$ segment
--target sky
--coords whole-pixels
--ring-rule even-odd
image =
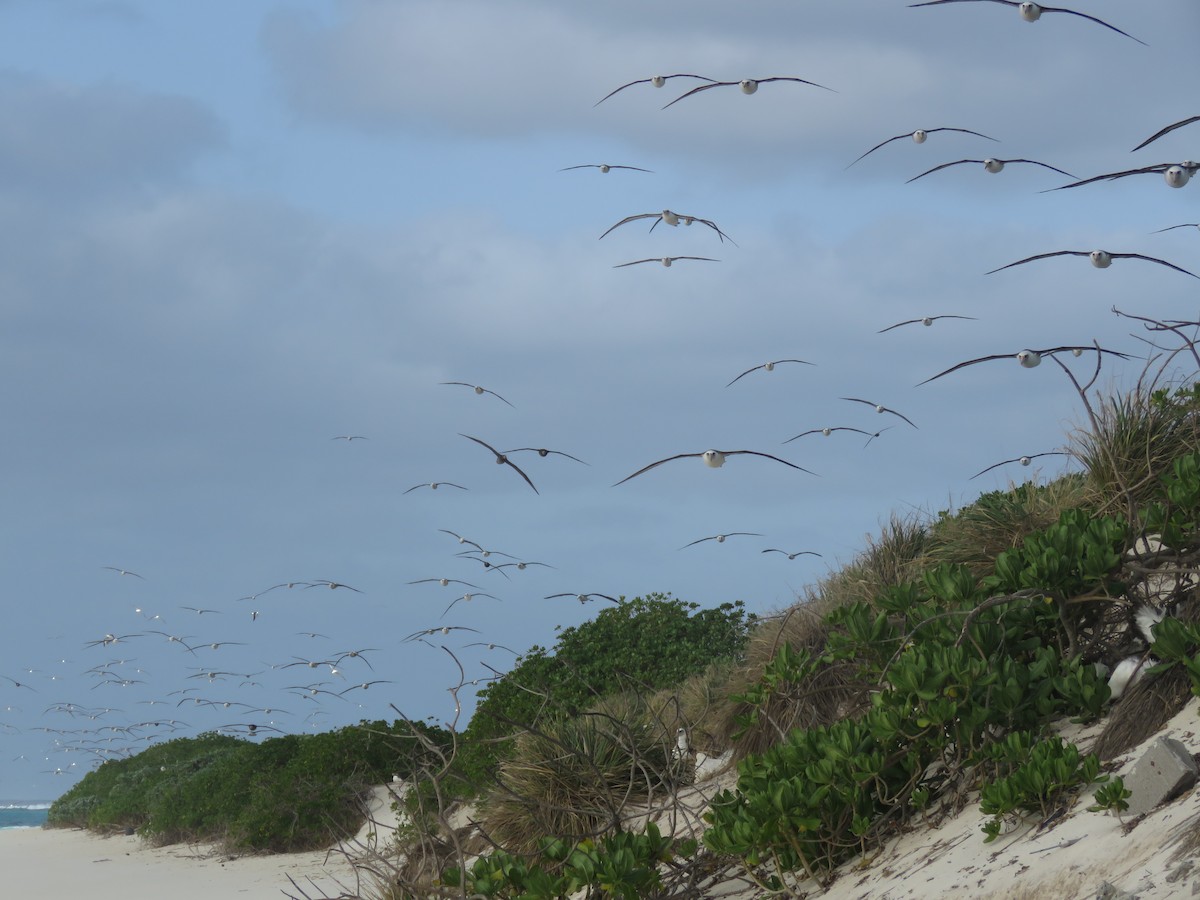
[[[201,5],[105,0],[0,0],[0,557],[5,595],[0,643],[0,800],[52,800],[104,758],[200,731],[312,732],[396,714],[465,727],[481,679],[608,605],[549,594],[670,595],[708,607],[739,600],[761,615],[782,609],[861,551],[892,515],[928,517],[1030,477],[1050,479],[1078,465],[1059,455],[973,474],[1001,460],[1062,449],[1085,420],[1082,404],[1060,367],[994,359],[917,386],[962,360],[1081,343],[1144,356],[1139,324],[1111,310],[1160,319],[1200,319],[1200,281],[1160,265],[1124,258],[1101,270],[1072,255],[984,273],[1036,253],[1098,249],[1157,257],[1200,274],[1200,229],[1165,227],[1200,222],[1196,185],[1172,190],[1157,173],[1047,193],[1071,180],[1042,166],[1012,163],[997,175],[968,163],[905,182],[941,163],[989,157],[1036,160],[1081,178],[1200,156],[1200,123],[1130,152],[1161,127],[1196,114],[1200,9],[1188,0],[1078,3],[1148,46],[1073,14],[1049,13],[1030,24],[1002,3],[682,3],[429,0],[215,0]],[[662,73],[765,82],[752,96],[725,84],[664,106],[702,81],[685,77],[611,90]],[[1097,390],[1128,390],[1147,363],[1106,359]],[[714,449],[773,455],[733,454],[720,469],[685,456],[616,484],[654,461]],[[715,223],[670,226],[651,218],[617,221],[668,209]],[[457,534],[504,561],[545,564],[487,570]],[[850,167],[868,147],[919,128],[970,129],[890,142]],[[465,435],[511,453],[535,487]],[[1093,364],[1087,355],[1066,361],[1086,381]],[[956,317],[879,331],[922,315]],[[693,255],[709,261],[621,263]]]

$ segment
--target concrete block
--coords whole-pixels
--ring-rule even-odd
[[[1124,780],[1125,787],[1130,791],[1129,808],[1123,815],[1131,817],[1149,812],[1160,804],[1177,796],[1196,782],[1198,771],[1197,763],[1186,746],[1179,741],[1168,737],[1159,737],[1136,762]]]

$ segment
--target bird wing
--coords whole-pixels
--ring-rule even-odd
[[[1135,258],[1160,264],[1190,276],[1200,278],[1200,277],[1189,271],[1164,260],[1135,253],[1115,253],[1110,255],[1114,258]]]
[[[911,137],[911,133],[891,137],[879,143],[861,155],[846,167],[848,169],[868,155],[892,142],[906,138]]]
[[[1145,42],[1098,18],[1078,11],[1062,8],[1043,6],[1041,8],[1043,12],[1057,12],[1070,14],[1090,20],[1131,39],[1144,46],[1148,46]]]
[[[495,396],[500,399],[504,402],[511,407],[516,408],[509,401],[494,391],[485,388],[484,392]]]
[[[746,375],[765,367],[765,363],[746,370],[726,385],[727,388]]]
[[[816,473],[799,466],[773,455],[757,451],[743,450],[737,451],[717,451],[726,456],[744,454],[755,455],[779,462],[793,468],[815,476]]]
[[[678,459],[690,457],[700,457],[704,453],[684,453],[665,458],[650,464],[638,470],[629,476],[614,484],[616,486],[665,463]]]
[[[1014,262],[990,271],[984,274],[992,274],[999,271],[1016,266],[1037,260],[1047,258],[1064,255],[1088,256],[1090,253],[1083,251],[1058,251],[1031,256]]]
[[[1138,145],[1131,152],[1141,149],[1151,143],[1171,132],[1177,129],[1196,122],[1200,120],[1200,115],[1196,115],[1185,119],[1167,126],[1162,129],[1143,141]]]
[[[614,268],[626,267],[643,263],[660,262],[662,258],[649,258],[632,261],[623,264],[613,265]]]
[[[601,239],[609,233],[622,225],[626,224],[633,221],[650,217],[661,218],[661,213],[648,213],[629,216],[619,221],[604,232],[599,239]]]
[[[918,387],[965,367],[988,361],[1000,359],[1008,359],[1015,358],[1015,354],[1011,353],[1005,354],[998,354],[986,356],[962,362],[955,365],[917,384]]]
[[[907,180],[906,183],[911,183],[928,175],[946,168],[961,164],[974,163],[981,164],[985,161],[974,159],[965,159],[946,163],[936,166],[916,176]]]
[[[699,86],[690,90],[666,104],[662,109],[666,109],[683,99],[699,92],[721,86],[732,86],[738,84],[738,82],[723,82],[713,81],[712,83]]]
[[[1035,160],[1023,159],[1012,159],[1010,160],[1001,160],[1001,162],[1008,163],[1021,163],[1037,165],[1065,175],[1071,178],[1076,178],[1078,177],[1055,167]]]
[[[1140,174],[1154,173],[1163,171],[1170,164],[1158,164],[1154,166],[1144,167],[1112,173],[1108,173],[1081,180],[1044,191],[1049,192],[1082,186],[1104,180],[1113,180],[1131,175]]]

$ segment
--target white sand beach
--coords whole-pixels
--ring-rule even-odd
[[[155,848],[133,835],[100,836],[77,829],[11,829],[0,831],[0,870],[3,874],[4,896],[30,898],[86,897],[90,900],[140,900],[144,898],[169,898],[173,900],[212,900],[229,896],[251,900],[280,900],[283,896],[310,897],[368,896],[369,877],[355,869],[348,854],[338,849],[294,854],[232,856],[209,846],[175,845]],[[387,787],[379,787],[371,801],[371,818],[376,826],[364,828],[349,846],[359,850],[373,846],[395,822]]]

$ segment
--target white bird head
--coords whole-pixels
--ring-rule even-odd
[[[666,82],[666,77],[659,75],[655,75],[650,80],[653,86],[657,88],[660,88],[664,86]]]
[[[707,450],[702,454],[702,458],[706,466],[716,468],[722,467],[726,459],[725,454],[715,450]]]
[[[1021,2],[1019,8],[1019,12],[1022,18],[1026,21],[1033,22],[1039,19],[1043,10],[1038,4],[1031,2]]]
[[[718,535],[717,534],[716,539],[718,543],[724,542],[726,538],[726,535],[721,534],[723,535]]]
[[[769,372],[774,370],[775,366],[775,362],[769,362],[764,365],[764,369]]]
[[[664,267],[670,267],[674,261],[670,257],[661,257],[661,262]]]
[[[480,386],[474,386],[474,389],[473,387],[475,393],[480,395],[484,392],[484,388]]]
[[[1000,160],[992,158],[984,159],[983,166],[987,172],[995,174],[1000,172],[1004,169],[1005,163]]]
[[[1168,185],[1174,188],[1180,188],[1186,185],[1190,179],[1191,173],[1188,169],[1180,165],[1173,165],[1164,172],[1164,179]]]
[[[602,164],[598,167],[602,173],[608,173],[610,170],[610,166],[606,164]]]
[[[921,320],[921,324],[925,326],[931,326],[933,322],[933,317],[923,317]]]
[[[758,88],[758,82],[752,79],[745,79],[740,82],[739,85],[743,93],[748,95],[756,92]]]
[[[661,214],[661,218],[664,223],[668,225],[675,226],[679,224],[680,217],[675,213],[668,209],[664,209]]]
[[[1027,456],[1023,456],[1019,458],[1019,463],[1023,466],[1029,466],[1031,463],[1031,458]]]
[[[832,428],[828,427],[824,427],[826,428],[821,429],[821,433],[825,436],[830,436],[832,432]]]
[[[1112,262],[1112,257],[1110,253],[1102,250],[1094,250],[1089,253],[1089,257],[1093,266],[1100,268],[1108,268]]]
[[[912,134],[912,139],[915,143],[920,144],[924,143],[927,139],[927,132],[919,129]]]
[[[1022,367],[1031,368],[1037,367],[1041,361],[1041,355],[1035,352],[1027,349],[1020,352],[1015,356]]]
[[[1079,357],[1082,355],[1083,349],[1081,348],[1072,348],[1071,352],[1074,357]]]

